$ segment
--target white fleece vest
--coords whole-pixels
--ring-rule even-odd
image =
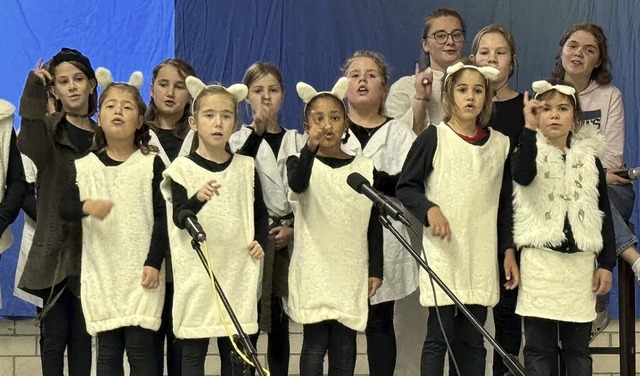
[[[544,136],[538,133],[537,144],[538,154],[536,160],[537,176],[529,186],[514,185],[514,238],[519,246],[527,246],[522,250],[520,270],[521,276],[516,313],[526,316],[571,322],[590,322],[594,320],[596,298],[592,290],[593,274],[596,268],[596,257],[603,245],[601,230],[603,214],[598,207],[598,172],[594,159],[604,144],[603,137],[591,126],[581,129],[574,137],[570,148],[566,149],[566,163],[562,158],[562,152],[548,143]],[[569,254],[555,251],[545,247],[560,245],[564,239],[564,216],[568,216],[576,244],[583,251]]]
[[[566,150],[566,155],[563,159],[563,152],[549,143],[541,133],[537,134],[537,153],[536,162],[537,176],[529,186],[514,185],[514,240],[517,246],[550,247],[559,247],[566,237],[563,231],[565,218],[568,218],[578,248],[583,251],[597,253],[602,249],[603,243],[601,232],[603,214],[598,207],[598,172],[594,161],[603,144],[603,138],[594,127],[583,127],[573,138],[571,147]]]
[[[372,159],[376,170],[385,172],[391,175],[395,175],[400,173],[408,152],[416,137],[415,133],[409,128],[394,119],[389,121],[373,134],[363,150],[356,136],[349,129],[350,135],[347,143],[342,147],[344,151],[352,155],[359,154]],[[384,270],[384,282],[374,296],[370,298],[371,305],[400,299],[415,291],[419,283],[419,271],[417,261],[404,248],[388,229],[383,228]],[[406,240],[408,237],[408,232],[400,222],[391,219],[392,224]],[[400,208],[402,204],[394,197],[387,198]]]
[[[171,202],[171,181],[176,182],[186,189],[188,197],[192,197],[208,180],[215,180],[221,185],[219,196],[214,196],[197,214],[198,220],[207,235],[207,244],[213,272],[221,286],[241,324],[244,331],[250,334],[258,332],[257,309],[260,289],[261,261],[253,259],[246,248],[254,239],[254,162],[252,158],[234,154],[231,164],[223,172],[213,172],[201,167],[186,157],[179,157],[165,170],[162,190],[167,200],[168,222],[174,282],[173,320],[174,332],[177,337],[186,339],[220,337],[227,336],[215,298],[215,291],[202,263],[190,244],[191,238],[186,230],[179,230],[173,222],[173,206]],[[221,302],[220,305],[224,319],[233,332],[233,325]]]
[[[82,220],[83,230],[83,244],[81,278],[81,301],[89,334],[93,335],[97,333],[128,326],[140,326],[146,329],[159,330],[165,291],[164,270],[161,271],[159,288],[147,289],[141,286],[143,267],[150,248],[154,218],[153,214],[152,185],[155,154],[144,155],[138,150],[119,166],[105,166],[94,153],[75,161],[80,200],[111,200],[115,205],[103,221],[86,215]]]
[[[438,205],[449,222],[452,236],[450,242],[431,235],[431,228],[423,228],[423,245],[429,265],[433,270],[464,304],[474,304],[493,307],[499,300],[497,260],[497,217],[504,165],[509,149],[509,141],[507,137],[498,132],[490,130],[490,138],[483,146],[471,145],[462,139],[443,122],[436,126],[438,143],[433,162],[433,170],[425,183],[425,191],[431,201]],[[434,306],[435,302],[429,278],[425,271],[420,272],[420,301],[423,306]],[[438,305],[450,305],[454,302],[435,284]]]
[[[372,202],[363,195],[359,194],[346,184],[346,179],[353,172],[358,172],[372,182],[373,174],[373,164],[371,160],[357,155],[349,165],[334,169],[316,159],[313,164],[309,185],[306,191],[300,194],[292,192],[290,194],[296,220],[294,236],[294,249],[289,272],[289,292],[288,307],[291,318],[301,324],[316,323],[327,320],[335,320],[352,329],[362,331],[366,327],[368,312],[367,302],[368,288],[368,253],[367,234]]]
[[[6,180],[9,164],[9,160],[10,142],[13,129],[15,108],[10,102],[0,99],[0,168],[2,169],[0,172],[0,202],[4,201],[6,186]],[[11,230],[10,230],[9,226],[0,237],[0,254],[10,247],[13,241]]]

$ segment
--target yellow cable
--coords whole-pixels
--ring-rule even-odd
[[[214,299],[222,322],[228,337],[233,347],[236,352],[244,362],[255,368],[257,367],[249,360],[247,355],[242,352],[237,346],[233,338],[233,334],[231,329],[229,325],[225,319],[220,297],[217,292],[214,281],[215,277],[211,268],[211,264],[207,245],[207,241],[199,243],[203,246],[205,259],[207,263],[205,267],[210,278],[212,290],[214,295]],[[270,373],[268,369],[262,368],[266,376],[270,376]],[[241,335],[237,333],[239,336]]]

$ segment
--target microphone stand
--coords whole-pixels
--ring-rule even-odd
[[[256,370],[258,376],[266,376],[260,362],[259,361],[257,351],[251,342],[248,336],[244,331],[227,298],[218,282],[217,278],[212,277],[216,291],[222,302],[238,334],[233,337],[238,338],[243,350],[248,356]],[[192,238],[191,245],[198,255],[208,273],[210,266],[207,262],[199,243],[194,239]]]
[[[476,319],[473,315],[427,264],[422,258],[411,246],[397,230],[393,227],[391,222],[384,212],[380,211],[379,219],[383,226],[389,230],[394,236],[415,259],[422,268],[428,273],[430,277],[445,293],[450,298],[451,298],[457,307],[492,346],[502,358],[503,362],[513,376],[525,376],[524,369],[520,363],[516,356],[506,353],[504,350]]]

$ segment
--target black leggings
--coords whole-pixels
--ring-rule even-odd
[[[183,355],[182,362],[182,374],[185,376],[204,376],[204,366],[209,344],[209,338],[203,339],[186,339],[182,340],[183,347],[182,351]],[[242,376],[245,369],[251,367],[238,358],[232,361],[232,352],[234,353],[234,357],[236,357],[234,349],[228,337],[219,337],[217,340],[221,363],[221,376]],[[257,345],[258,334],[249,335],[250,340],[254,347]],[[255,376],[255,370],[252,366],[249,373]],[[242,346],[237,342],[238,348],[242,350]]]

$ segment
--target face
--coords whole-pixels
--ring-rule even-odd
[[[179,114],[181,117],[184,112],[185,107],[190,99],[190,95],[186,87],[185,80],[181,77],[177,68],[171,65],[166,65],[159,70],[151,88],[151,96],[158,110],[159,116],[170,116]]]
[[[113,88],[108,91],[107,95],[102,104],[98,117],[99,121],[99,125],[103,130],[107,140],[124,140],[129,139],[133,140],[136,130],[142,126],[144,119],[138,108],[133,94],[123,89],[117,88]]]
[[[581,76],[590,77],[592,71],[600,65],[600,52],[596,38],[590,33],[582,30],[578,30],[572,34],[562,48],[561,60],[566,75],[575,76]]]
[[[464,34],[460,22],[456,17],[450,16],[443,16],[435,19],[432,24],[428,32],[428,36],[422,41],[423,49],[426,53],[429,53],[431,68],[438,70],[443,71],[451,64],[460,58],[462,48],[464,40]],[[436,34],[443,33],[452,34],[460,38],[460,32],[462,39],[455,41],[453,35],[446,35],[446,41],[442,44],[438,43]]]
[[[55,77],[54,84],[51,91],[55,98],[60,100],[65,111],[77,114],[86,114],[88,111],[88,104],[89,98],[95,87],[95,80],[91,80],[78,68],[74,65],[68,62],[61,62],[55,69]]]
[[[573,129],[575,123],[573,106],[570,98],[554,90],[554,93],[544,98],[545,105],[540,114],[539,124],[539,128],[543,135],[551,141],[562,141],[562,144],[566,143],[567,134]]]
[[[276,118],[283,101],[284,95],[282,88],[276,77],[271,74],[267,74],[253,82],[249,88],[247,99],[254,115],[262,108],[266,109],[268,113],[272,113]]]
[[[317,134],[321,135],[320,142],[320,148],[329,149],[340,147],[341,139],[347,128],[347,123],[343,107],[333,98],[322,97],[317,99],[313,102],[309,112],[308,118],[306,119],[305,128],[311,135]]]
[[[347,100],[350,106],[361,104],[368,105],[375,105],[378,110],[381,107],[387,92],[383,77],[377,64],[371,58],[363,57],[359,57],[352,61],[347,70],[346,75],[349,80],[349,86],[346,95]]]
[[[486,82],[482,74],[474,69],[463,69],[453,86],[455,109],[456,113],[452,116],[460,121],[464,121],[475,120],[482,110],[484,103],[486,89],[485,84]]]
[[[200,100],[200,105],[197,113],[189,118],[189,122],[191,129],[197,132],[199,139],[201,145],[205,145],[212,148],[224,148],[234,130],[236,121],[236,107],[234,101],[227,95],[220,93],[207,95]]]
[[[501,33],[487,33],[481,37],[478,45],[478,49],[473,59],[481,66],[491,66],[498,69],[500,73],[492,82],[498,87],[507,81],[510,72],[512,61],[512,56],[508,42]]]

